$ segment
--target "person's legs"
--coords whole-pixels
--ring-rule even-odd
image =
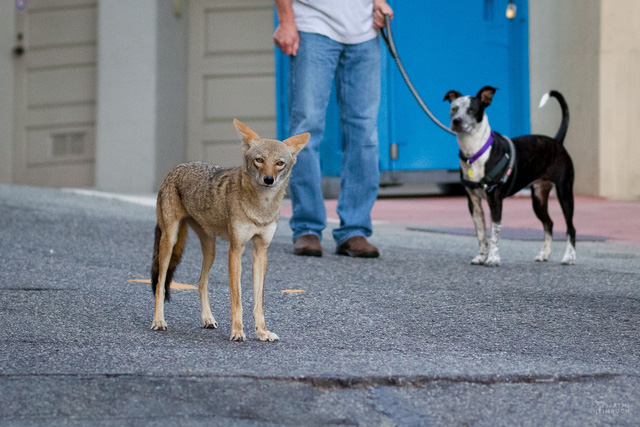
[[[290,136],[309,131],[311,136],[307,146],[299,153],[291,177],[289,186],[293,212],[290,221],[294,242],[303,235],[312,234],[321,239],[323,230],[326,226],[326,211],[322,194],[319,146],[323,136],[325,124],[325,117],[333,81],[342,45],[326,37],[312,33],[300,32],[300,43],[297,55],[291,57],[289,80],[289,106]]]
[[[353,236],[368,236],[372,235],[371,210],[377,197],[379,180],[377,118],[380,101],[380,50],[378,38],[355,45],[346,45],[338,66],[336,77],[336,86],[341,117],[343,157],[340,194],[338,202],[337,212],[340,218],[340,226],[333,231],[333,236],[338,246]]]

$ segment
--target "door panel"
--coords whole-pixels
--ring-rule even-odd
[[[409,75],[424,101],[441,121],[448,125],[449,103],[441,101],[448,90],[454,89],[466,94],[475,95],[482,86],[489,85],[499,88],[491,106],[487,110],[491,127],[511,137],[529,132],[528,106],[528,68],[528,51],[522,48],[521,39],[526,37],[526,2],[518,1],[518,16],[514,21],[505,18],[506,2],[489,0],[478,1],[434,2],[431,7],[422,6],[423,2],[393,2],[394,12],[393,33],[400,56]],[[384,170],[458,169],[457,145],[454,137],[442,131],[434,125],[416,103],[392,60],[388,57],[389,87],[393,94],[389,98],[389,111],[390,143],[398,143],[398,160],[385,158]]]
[[[275,116],[275,95],[273,45],[272,38],[272,3],[261,0],[191,0],[189,4],[188,114],[188,135],[187,160],[205,160],[225,167],[239,165],[241,161],[241,144],[232,121],[236,117],[263,137],[276,137]]]
[[[516,0],[518,11],[516,19],[508,20],[505,16],[507,2],[495,0],[466,0],[460,1],[412,0],[388,1],[394,10],[393,33],[397,48],[406,70],[414,85],[427,105],[443,123],[448,124],[449,103],[441,101],[447,91],[453,89],[473,95],[484,85],[491,85],[499,88],[493,103],[487,111],[493,128],[509,136],[515,136],[529,132],[528,22],[527,0]],[[381,42],[383,54],[382,75],[382,98],[379,119],[380,163],[381,171],[407,171],[452,170],[458,168],[457,145],[454,137],[435,126],[421,109],[407,87],[393,60]],[[333,96],[328,110],[325,135],[321,145],[321,164],[323,176],[339,176],[341,167],[339,116],[337,105]],[[278,120],[280,137],[285,137],[288,130],[287,109],[287,91],[288,59],[276,48],[278,97]],[[390,144],[397,144],[398,159],[390,159]]]
[[[14,177],[15,183],[54,187],[85,187],[94,185],[96,70],[96,23],[97,13],[95,0],[65,0],[45,1],[31,0],[24,11],[16,12],[16,28],[18,33],[23,35],[24,55],[15,59],[16,79],[15,115],[16,119]]]

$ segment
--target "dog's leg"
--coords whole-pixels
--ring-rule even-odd
[[[155,303],[153,320],[151,328],[158,331],[166,331],[167,325],[164,316],[165,282],[167,278],[167,272],[171,258],[174,246],[177,240],[180,221],[174,220],[168,224],[162,232],[160,239],[158,256],[159,266],[159,273],[155,296]]]
[[[467,190],[468,206],[475,228],[478,241],[479,249],[478,255],[470,262],[475,265],[483,265],[487,259],[488,253],[488,249],[486,231],[485,215],[481,203],[481,199]]]
[[[560,183],[556,185],[556,189],[566,223],[567,231],[567,246],[562,260],[562,264],[567,265],[571,265],[575,264],[576,258],[576,251],[575,247],[576,243],[576,231],[573,224],[574,202],[572,184],[573,178],[568,178],[566,183]]]
[[[531,189],[532,202],[534,211],[538,219],[542,222],[545,236],[545,240],[542,248],[535,260],[538,262],[544,262],[548,261],[551,251],[552,246],[553,222],[548,213],[548,202],[549,194],[552,188],[551,182],[547,181],[535,181],[532,186]]]
[[[237,239],[231,239],[229,251],[229,280],[230,288],[231,310],[231,322],[232,320],[231,337],[231,341],[244,341],[246,338],[243,328],[242,313],[241,290],[241,258],[245,248],[245,244],[237,241]]]
[[[500,255],[499,251],[501,226],[502,204],[502,197],[497,196],[494,191],[493,196],[489,196],[487,200],[491,211],[491,234],[489,240],[489,253],[486,261],[484,265],[486,266],[495,267],[499,266],[500,262]]]
[[[253,284],[254,306],[253,312],[256,332],[257,337],[262,341],[267,341],[271,342],[279,340],[279,337],[274,333],[268,331],[266,326],[263,308],[264,292],[264,280],[266,272],[267,262],[267,251],[269,243],[265,241],[263,237],[258,235],[253,238]]]
[[[199,282],[199,290],[201,305],[201,320],[204,329],[216,329],[218,325],[212,313],[209,299],[208,284],[210,270],[215,258],[216,248],[216,244],[215,237],[201,236],[201,248],[203,256],[202,267]]]

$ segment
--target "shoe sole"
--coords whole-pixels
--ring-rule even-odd
[[[318,250],[310,249],[305,249],[307,248],[303,249],[294,249],[294,255],[303,256],[322,257],[322,251]]]
[[[336,254],[341,255],[359,258],[375,258],[379,257],[379,252],[375,251],[361,253],[357,253],[352,251],[338,248],[336,251]]]

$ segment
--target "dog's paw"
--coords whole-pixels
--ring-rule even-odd
[[[167,329],[167,325],[166,321],[162,320],[154,320],[152,324],[151,329],[157,331],[166,331]]]
[[[202,324],[204,329],[217,329],[218,325],[216,321],[213,316],[209,316],[207,317],[203,317],[202,320]]]
[[[232,331],[230,339],[232,341],[240,342],[244,342],[246,340],[246,336],[244,332],[243,331],[235,332]]]
[[[566,250],[562,260],[562,264],[565,265],[574,265],[576,260],[576,253],[575,248],[571,245],[569,243]]]
[[[538,262],[547,262],[549,259],[549,254],[543,253],[545,252],[541,252],[536,256],[535,261]]]
[[[260,341],[267,342],[272,342],[279,341],[279,338],[277,334],[271,332],[264,330],[266,331],[256,331],[257,336]]]
[[[474,265],[484,265],[487,259],[487,255],[484,255],[480,254],[482,255],[477,255],[476,257],[472,259],[471,264]]]
[[[492,256],[494,257],[488,257],[484,264],[485,266],[490,267],[498,267],[500,264],[500,257]]]

